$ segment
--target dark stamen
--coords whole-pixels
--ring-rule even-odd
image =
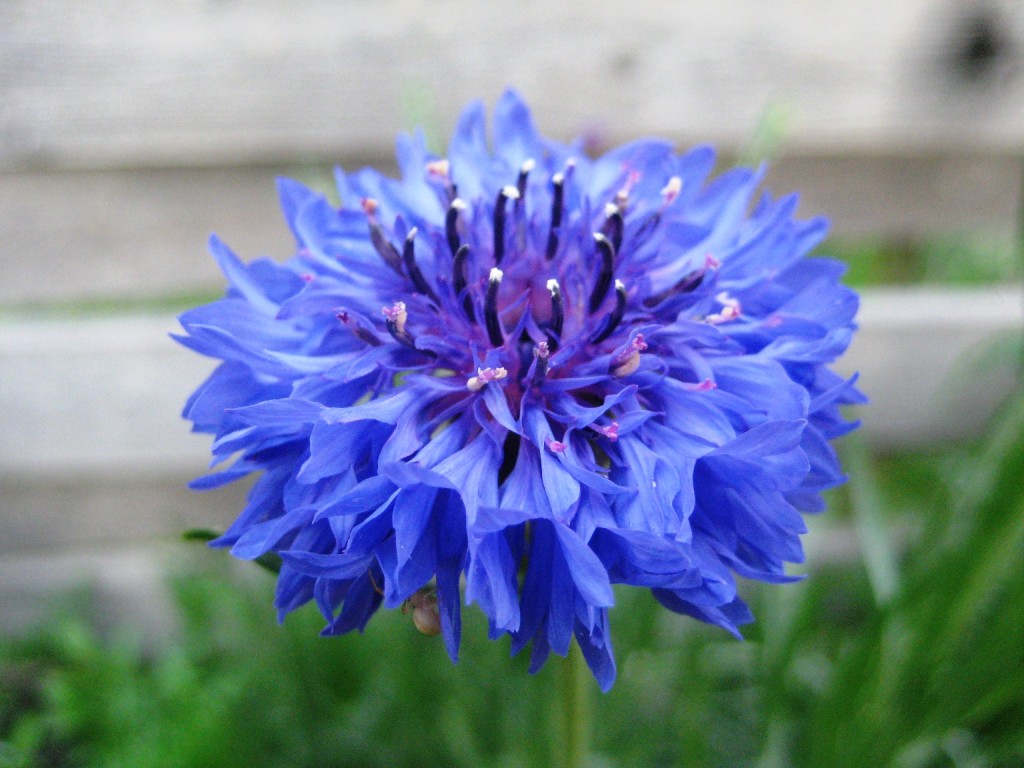
[[[441,304],[436,294],[426,281],[415,260],[414,239],[418,229],[414,227],[409,233],[405,241],[402,256],[406,271],[414,286],[416,291],[432,300],[437,305]]]
[[[383,261],[397,273],[404,276],[402,268],[401,258],[396,248],[391,244],[376,217],[376,213],[379,205],[375,199],[367,197],[361,200],[361,206],[367,217],[371,242]]]
[[[463,307],[467,317],[471,322],[475,322],[475,314],[471,296],[467,293],[462,293],[466,290],[468,283],[466,273],[467,260],[470,253],[470,248],[468,244],[463,244],[456,252],[454,258],[453,270],[454,274],[454,288],[456,297],[462,295]]]
[[[518,199],[519,195],[518,190],[512,186],[506,186],[498,193],[494,211],[494,261],[496,266],[500,265],[504,254],[505,242],[505,221],[506,215],[505,204],[508,199]]]
[[[504,273],[498,268],[491,268],[485,302],[485,322],[490,342],[494,348],[504,346],[504,339],[503,332],[498,314],[497,301],[497,295]]]
[[[535,360],[534,372],[532,382],[536,386],[540,386],[546,377],[548,369],[548,362],[551,350],[548,343],[541,341],[533,348],[533,353]]]
[[[685,276],[673,286],[644,300],[644,305],[648,307],[654,307],[673,295],[689,293],[697,289],[702,283],[707,270],[701,269],[689,273]]]
[[[522,165],[518,176],[516,186],[519,196],[516,200],[515,206],[518,210],[523,204],[525,197],[528,176],[535,166],[534,160],[528,159]]]
[[[564,323],[564,307],[559,284],[557,280],[553,278],[548,280],[546,286],[551,296],[551,302],[552,306],[551,315],[551,319],[548,330],[548,337],[547,346],[551,352],[557,351],[559,345]]]
[[[354,335],[365,343],[371,346],[379,346],[383,343],[373,333],[360,325],[354,318],[349,315],[347,311],[342,311],[336,314],[336,318],[343,324],[351,330]]]
[[[627,298],[625,285],[619,280],[615,280],[614,286],[616,295],[616,303],[611,313],[607,315],[601,327],[595,336],[591,339],[591,343],[596,344],[608,338],[616,329],[623,319]]]
[[[601,232],[609,238],[616,254],[620,253],[624,231],[624,222],[621,210],[613,204],[609,204],[606,208],[606,220]]]
[[[458,218],[459,212],[465,209],[465,205],[460,199],[456,198],[451,204],[447,212],[445,220],[445,229],[447,241],[451,254],[454,256],[460,248],[460,240],[458,230]]]
[[[600,253],[602,262],[600,271],[589,300],[588,309],[591,314],[595,313],[604,300],[612,281],[613,276],[615,252],[612,243],[603,235],[595,232],[594,237],[595,243]]]
[[[395,320],[387,319],[386,324],[387,329],[392,337],[401,344],[411,349],[416,349],[414,342],[410,334],[404,328],[400,328],[399,325]]]
[[[553,259],[558,249],[559,233],[563,213],[564,195],[564,174],[557,173],[552,177],[553,191],[552,206],[550,220],[550,225],[545,254],[548,260]]]

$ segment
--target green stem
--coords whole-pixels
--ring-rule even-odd
[[[574,641],[566,659],[558,665],[558,682],[560,711],[554,720],[555,728],[554,758],[553,764],[562,768],[583,768],[585,761],[592,712],[589,685],[589,673],[582,653]]]

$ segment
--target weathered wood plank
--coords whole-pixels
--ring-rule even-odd
[[[88,479],[95,474],[121,473],[126,476],[193,472],[203,467],[209,438],[191,434],[179,415],[188,394],[201,383],[213,368],[213,363],[176,344],[167,334],[179,326],[172,317],[127,317],[0,323],[0,407],[4,427],[0,432],[0,474],[9,478]]]
[[[224,169],[173,169],[0,175],[0,276],[0,302],[21,304],[36,301],[71,300],[92,297],[151,297],[222,281],[206,250],[207,237],[215,231],[248,259],[264,254],[288,255],[293,239],[278,210],[273,170],[260,167]]]
[[[975,147],[1018,153],[1024,148],[1024,77],[1020,77],[1024,18],[1019,0],[953,4],[944,0],[863,0],[857,3],[753,2],[680,3],[669,0],[575,4],[533,0],[500,6],[468,0],[359,2],[270,0],[261,3],[142,0],[117,8],[67,0],[10,0],[0,5],[0,167],[96,167],[306,159],[386,152],[397,129],[425,115],[445,136],[462,104],[472,97],[493,100],[504,85],[515,84],[530,98],[544,132],[566,138],[586,128],[615,141],[650,132],[690,141],[709,139],[737,147],[746,141],[766,107],[773,105],[790,114],[788,139],[800,149],[914,151],[926,147]]]
[[[176,324],[171,317],[128,317],[68,322],[43,321],[0,324],[0,410],[4,415],[4,429],[0,431],[0,470],[7,478],[38,478],[45,484],[56,476],[68,481],[95,476],[163,476],[201,472],[207,461],[208,436],[192,435],[178,415],[185,400],[214,364],[174,344],[166,335]],[[997,400],[1011,390],[1020,371],[1020,359],[1009,354],[1024,330],[1024,305],[1021,286],[970,291],[912,290],[878,290],[865,292],[859,320],[862,328],[841,369],[860,372],[873,404],[863,412],[865,431],[872,440],[893,443],[963,438],[978,431]]]
[[[210,232],[216,232],[246,259],[259,255],[287,256],[292,248],[291,237],[277,207],[274,176],[293,175],[324,191],[332,189],[328,165],[221,168],[181,168],[0,174],[0,304],[63,301],[100,296],[120,298],[149,297],[222,282],[204,247]],[[967,153],[959,156],[783,156],[771,171],[765,187],[778,194],[801,190],[801,216],[828,215],[838,236],[895,235],[901,238],[979,230],[1011,243],[1024,187],[1024,160],[1004,156]],[[346,159],[345,167],[359,168],[367,161]],[[387,161],[371,163],[387,171]]]
[[[88,479],[71,471],[69,478],[55,471],[48,476],[12,476],[8,469],[0,480],[0,559],[8,555],[122,545],[128,542],[179,541],[186,530],[199,527],[225,530],[244,505],[245,484],[211,492],[198,492],[187,489],[190,473],[170,468],[164,472],[136,471],[127,463],[114,469],[95,473]]]
[[[125,317],[73,322],[0,323],[0,410],[5,424],[0,433],[0,629],[7,631],[40,618],[44,598],[87,581],[97,585],[103,609],[115,619],[134,618],[155,638],[166,632],[162,584],[168,561],[179,560],[186,550],[167,546],[191,526],[226,527],[243,503],[245,486],[198,494],[185,489],[186,478],[202,472],[207,460],[207,437],[188,435],[187,424],[177,417],[182,402],[212,364],[175,346],[165,337],[174,320],[166,317]],[[862,386],[874,402],[862,411],[865,436],[880,445],[932,444],[977,435],[996,404],[1019,381],[1024,305],[1020,287],[970,292],[924,290],[872,291],[865,293],[860,316],[862,330],[841,368],[862,371]],[[825,525],[809,538],[808,547],[819,552],[812,560],[831,561],[856,556],[850,531],[834,532]]]
[[[860,386],[872,402],[860,411],[865,436],[877,445],[893,447],[927,447],[979,437],[1000,404],[1024,381],[1024,285],[980,289],[890,288],[863,291],[859,316],[860,330],[838,368],[847,374],[860,372]]]

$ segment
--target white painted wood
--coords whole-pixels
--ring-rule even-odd
[[[248,259],[264,254],[287,255],[294,242],[278,208],[273,169],[261,168],[132,170],[108,172],[34,173],[0,175],[0,303],[18,304],[100,297],[147,298],[223,282],[206,246],[209,235],[215,231]]]
[[[202,526],[224,529],[244,503],[245,487],[231,487],[210,493],[193,493],[184,488],[188,477],[203,473],[208,457],[207,437],[191,435],[178,414],[184,400],[212,364],[172,343],[165,334],[176,325],[171,317],[124,316],[104,319],[11,321],[0,322],[0,555],[0,630],[11,631],[46,616],[45,598],[83,583],[94,584],[109,621],[127,621],[156,639],[168,632],[166,594],[161,587],[168,561],[180,565],[188,550],[172,544],[186,528]],[[1024,322],[1024,285],[970,292],[927,289],[866,291],[859,318],[862,328],[842,367],[847,373],[858,369],[873,404],[860,410],[866,438],[879,445],[932,444],[976,436],[998,403],[1020,380]],[[834,531],[826,525],[807,542],[823,562],[854,557],[857,551],[849,530]]]
[[[1017,227],[1024,148],[1024,4],[1021,0],[864,0],[860,3],[732,0],[704,4],[658,0],[496,4],[467,0],[169,1],[6,0],[0,4],[0,303],[150,296],[220,282],[204,246],[215,229],[245,257],[286,254],[291,246],[275,202],[272,176],[281,172],[326,186],[329,163],[388,165],[395,133],[421,122],[441,145],[466,100],[483,97],[490,105],[508,83],[523,90],[544,133],[566,140],[584,131],[601,147],[653,133],[687,144],[710,140],[730,152],[746,145],[765,112],[782,117],[782,159],[768,181],[773,192],[801,189],[803,215],[829,214],[839,234],[917,236],[971,227],[1006,237]],[[206,466],[207,439],[191,435],[176,414],[210,365],[168,341],[169,317],[0,322],[0,627],[39,616],[40,597],[84,580],[97,584],[114,610],[148,610],[147,625],[166,632],[159,583],[169,551],[151,544],[195,525],[226,526],[243,501],[244,487],[194,495],[183,484]],[[862,411],[865,435],[879,445],[927,444],[973,436],[1020,376],[1019,349],[1024,319],[1019,287],[972,293],[873,291],[864,295],[861,332],[842,367],[858,371],[874,404]],[[971,79],[953,64],[978,9],[991,9],[998,54]],[[810,544],[851,554],[849,535]]]
[[[185,400],[214,364],[173,343],[166,335],[176,324],[172,317],[127,317],[100,319],[6,322],[0,326],[0,408],[5,426],[0,432],[0,470],[3,476],[47,483],[56,478],[124,477],[129,480],[202,472],[207,460],[208,437],[190,434],[179,414]],[[897,443],[961,438],[978,433],[995,402],[1012,388],[1020,369],[1020,358],[1009,354],[1014,343],[1020,346],[1024,323],[1024,287],[1016,286],[972,291],[925,289],[876,290],[865,292],[859,320],[862,327],[841,368],[861,372],[863,388],[874,401],[863,412],[866,436],[874,440]]]
[[[558,3],[535,0],[500,5],[472,0],[334,0],[243,2],[194,0],[79,3],[74,0],[8,0],[0,5],[0,167],[96,167],[201,163],[384,154],[396,130],[425,116],[445,136],[462,104],[474,97],[492,102],[504,85],[516,85],[530,98],[543,131],[566,139],[585,128],[616,141],[649,133],[742,146],[768,106],[787,113],[789,142],[803,149],[833,151],[969,147],[1020,153],[1024,148],[1024,77],[1020,76],[1024,7],[1020,0],[862,0],[858,3],[732,0],[705,3],[653,0]],[[953,63],[968,45],[969,21],[985,8],[997,49],[970,77]]]
[[[1000,403],[1024,381],[1024,285],[968,290],[939,289],[930,287],[874,289],[864,292],[858,318],[861,328],[839,368],[847,373],[861,372],[860,386],[873,402],[859,411],[865,436],[875,444],[891,446],[925,446],[962,441],[979,435]]]
[[[21,632],[47,620],[51,610],[66,609],[71,590],[89,597],[89,605],[77,603],[77,611],[107,628],[115,626],[130,627],[149,646],[166,642],[179,625],[167,587],[168,574],[173,572],[175,559],[180,564],[186,555],[179,548],[150,544],[111,548],[82,548],[74,552],[38,552],[26,554],[7,554],[0,558],[0,628],[6,633]]]
[[[0,378],[0,409],[5,427],[0,431],[0,465],[5,475],[86,478],[93,473],[115,471],[129,478],[139,473],[169,473],[202,468],[208,439],[190,433],[179,415],[186,398],[213,368],[212,363],[174,343],[167,335],[177,324],[169,317],[118,317],[108,318],[5,323],[0,328],[0,357],[3,374]]]
[[[134,169],[115,171],[35,172],[0,175],[0,305],[99,297],[126,298],[154,297],[222,282],[205,246],[209,233],[216,232],[246,259],[260,255],[289,256],[294,243],[278,209],[274,180],[277,175],[295,176],[325,193],[333,188],[328,166]],[[1004,156],[968,154],[956,156],[784,156],[772,167],[764,188],[778,195],[801,191],[801,216],[828,215],[837,236],[929,237],[966,231],[981,232],[1010,248],[1024,189],[1024,161]],[[386,161],[373,165],[393,175]],[[364,167],[355,160],[346,167]]]

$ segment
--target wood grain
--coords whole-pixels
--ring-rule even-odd
[[[710,140],[734,147],[744,144],[769,106],[788,114],[786,137],[802,151],[947,149],[965,147],[1020,153],[1024,148],[1023,6],[1019,0],[1000,0],[984,4],[935,0],[862,0],[858,3],[728,0],[712,3],[641,0],[634,2],[551,3],[538,0],[499,5],[468,0],[334,0],[245,2],[197,0],[80,3],[75,0],[10,0],[0,5],[0,167],[110,167],[302,160],[387,152],[397,129],[424,120],[437,136],[446,136],[461,106],[472,97],[493,101],[505,85],[516,85],[530,99],[545,133],[566,139],[584,129],[614,141],[654,132],[688,142]],[[979,17],[998,44],[971,65],[972,45]]]
[[[71,301],[99,297],[135,299],[222,285],[222,280],[206,251],[206,239],[215,231],[246,260],[261,255],[287,257],[294,245],[279,212],[274,184],[277,174],[297,177],[323,192],[331,189],[329,166],[286,165],[225,168],[150,168],[98,171],[49,171],[0,175],[0,304]],[[980,231],[1011,245],[1022,188],[1022,161],[1009,157],[985,155],[877,156],[783,156],[771,171],[765,187],[778,194],[801,191],[801,216],[827,215],[836,235],[916,237]],[[344,165],[358,168],[363,161],[354,160]]]

